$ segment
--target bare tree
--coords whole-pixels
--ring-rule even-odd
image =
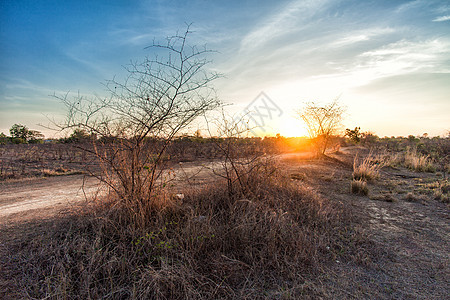
[[[329,145],[331,137],[337,133],[341,126],[341,123],[345,108],[340,105],[337,100],[335,100],[328,104],[321,106],[313,102],[307,103],[302,110],[298,111],[298,116],[305,122],[310,137],[315,147],[318,154],[324,155],[326,150]]]
[[[154,43],[151,48],[166,55],[146,58],[141,62],[133,62],[126,69],[128,76],[124,81],[113,79],[105,83],[111,97],[105,98],[97,97],[87,98],[79,95],[70,100],[68,95],[59,97],[68,108],[67,118],[62,127],[83,130],[97,137],[90,148],[84,149],[91,152],[100,160],[103,171],[99,178],[110,186],[118,195],[121,200],[138,212],[149,207],[146,203],[151,202],[156,186],[155,185],[163,170],[165,151],[175,136],[199,116],[220,105],[210,84],[221,75],[205,70],[210,61],[204,57],[211,52],[205,47],[189,46],[187,42],[191,32],[188,26],[185,32],[168,38],[165,44]]]
[[[256,177],[263,173],[267,175],[275,170],[268,171],[269,167],[268,163],[269,159],[264,155],[263,151],[258,151],[258,146],[255,138],[250,138],[253,127],[251,127],[249,117],[245,115],[232,116],[222,110],[221,116],[212,122],[218,138],[213,140],[216,148],[222,157],[221,166],[218,171],[213,169],[215,174],[226,180],[229,199],[233,199],[235,196],[254,197],[257,192],[258,186],[256,186],[254,181]],[[208,131],[211,136],[208,121]]]

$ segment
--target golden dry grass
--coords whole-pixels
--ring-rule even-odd
[[[314,294],[304,283],[306,278],[311,278],[320,271],[322,265],[353,251],[342,251],[348,241],[355,238],[354,232],[348,228],[350,223],[339,204],[325,201],[318,195],[282,174],[277,172],[269,176],[263,172],[254,172],[247,178],[254,190],[248,195],[237,187],[231,197],[224,183],[220,182],[201,188],[191,188],[184,191],[184,197],[173,197],[168,191],[149,202],[151,209],[144,209],[146,222],[140,222],[145,226],[135,226],[133,217],[129,216],[130,208],[119,205],[114,196],[92,205],[76,215],[52,220],[44,225],[44,232],[28,238],[11,246],[5,268],[15,287],[13,296],[19,298],[33,298],[96,299],[100,298],[165,299],[210,299],[225,298],[256,299],[271,298],[286,294],[293,298]]]
[[[372,154],[370,154],[361,161],[358,160],[358,156],[356,155],[354,160],[353,167],[353,179],[357,181],[359,180],[366,181],[376,180],[379,176],[379,169],[384,165],[377,160],[375,160]]]
[[[432,172],[432,173],[436,171],[436,169],[430,158],[427,156],[417,153],[417,151],[408,149],[405,153],[404,159],[404,163],[405,167],[406,167],[417,172]]]

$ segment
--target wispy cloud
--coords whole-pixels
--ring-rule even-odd
[[[393,28],[385,27],[387,28],[369,28],[362,30],[358,30],[352,31],[348,33],[343,37],[336,40],[332,42],[329,46],[332,47],[346,46],[361,42],[367,41],[377,37],[396,32]]]
[[[439,22],[448,21],[450,20],[450,15],[445,15],[447,16],[441,16],[436,18],[431,21],[435,22]]]
[[[416,0],[402,4],[397,7],[396,12],[404,12],[410,10],[417,9],[426,5],[428,0]]]
[[[430,74],[442,79],[438,86],[444,86],[450,75],[450,33],[443,22],[450,20],[450,5],[441,0],[365,1],[343,0],[221,1],[159,1],[145,0],[132,7],[126,4],[109,7],[113,13],[108,20],[95,18],[98,10],[87,12],[93,21],[77,26],[61,26],[61,24],[80,24],[75,20],[87,14],[66,16],[68,20],[40,28],[43,37],[51,37],[47,47],[40,46],[41,38],[32,39],[29,33],[23,36],[21,43],[6,42],[4,48],[10,51],[0,58],[0,107],[13,103],[20,106],[27,96],[35,102],[50,94],[75,88],[87,93],[99,83],[115,74],[121,77],[123,70],[121,66],[152,52],[143,49],[154,41],[163,43],[165,37],[185,28],[185,22],[194,22],[189,42],[198,45],[206,44],[212,49],[220,50],[220,54],[212,54],[215,70],[226,75],[217,86],[223,100],[244,104],[262,90],[274,95],[285,105],[294,105],[299,98],[322,98],[357,89],[364,90],[378,82],[383,82],[383,89],[390,85],[393,91],[398,90],[398,79]],[[427,86],[418,87],[417,82],[407,82],[403,86],[414,95],[423,90],[430,96],[414,97],[420,100],[448,94],[448,89],[441,92]],[[379,95],[376,90],[362,96],[376,99]],[[20,31],[11,31],[9,40],[13,41]],[[0,112],[0,121],[8,115],[2,108]],[[386,93],[385,97],[396,103],[396,98]],[[22,50],[38,48],[40,52]],[[51,5],[48,15],[55,9]],[[41,26],[43,22],[36,22],[36,26]],[[30,21],[24,17],[15,21],[25,20]]]
[[[295,30],[300,30],[303,25],[304,27],[308,20],[315,16],[318,11],[329,1],[325,0],[311,0],[305,1],[299,0],[301,1],[293,1],[281,9],[277,13],[265,17],[241,40],[241,50],[250,50],[262,45],[278,37],[288,35]]]
[[[415,42],[404,40],[386,45],[374,50],[365,52],[360,55],[363,59],[367,59],[368,63],[370,64],[374,62],[382,61],[387,62],[402,61],[416,68],[422,68],[428,66],[432,66],[436,68],[434,71],[442,67],[441,63],[450,58],[448,50],[450,46],[450,41],[443,39],[433,39],[419,42]]]
[[[433,10],[436,14],[445,14],[449,12],[450,12],[450,4],[444,4],[439,6]]]
[[[442,39],[435,39],[418,42],[413,42],[404,40],[385,45],[373,50],[364,52],[355,57],[354,61],[346,65],[335,65],[335,73],[321,75],[312,77],[312,79],[330,82],[337,82],[344,88],[351,88],[366,85],[378,79],[409,74],[430,73],[450,73],[450,69],[446,63],[450,58],[450,54],[448,50],[450,47],[450,41]]]

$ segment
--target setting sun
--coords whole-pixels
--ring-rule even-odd
[[[285,118],[281,117],[278,121],[277,124],[274,125],[276,129],[278,129],[277,133],[279,133],[283,136],[288,137],[301,137],[308,136],[308,133],[303,122],[300,120],[290,116]]]

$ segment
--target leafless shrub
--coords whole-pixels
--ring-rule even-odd
[[[274,159],[265,156],[263,152],[256,151],[256,144],[249,142],[244,137],[248,135],[251,129],[246,121],[245,115],[238,118],[228,115],[222,110],[221,117],[214,122],[218,137],[215,144],[222,160],[222,168],[217,172],[215,169],[215,174],[225,179],[227,183],[228,194],[230,198],[235,197],[238,190],[242,197],[252,196],[258,188],[255,184],[254,177],[262,172],[269,176],[275,171],[272,161]]]
[[[176,135],[199,116],[219,105],[210,83],[220,76],[215,73],[208,73],[205,68],[209,62],[205,57],[211,50],[188,45],[188,37],[191,33],[188,26],[186,32],[167,38],[166,44],[155,44],[149,47],[157,51],[165,51],[166,56],[158,56],[133,63],[127,67],[128,77],[123,81],[112,79],[106,84],[111,96],[108,98],[75,96],[72,100],[67,96],[57,97],[67,106],[68,112],[66,122],[60,127],[83,130],[96,137],[92,139],[92,146],[83,148],[83,150],[93,154],[99,161],[102,171],[97,177],[111,188],[118,196],[117,202],[129,208],[130,217],[135,219],[136,226],[143,226],[159,191],[158,181],[166,165],[166,151]]]
[[[336,134],[340,128],[342,119],[345,110],[336,100],[328,104],[321,106],[313,102],[307,104],[303,110],[298,111],[299,118],[303,120],[306,125],[308,132],[318,154],[324,155],[329,145],[331,137]]]

